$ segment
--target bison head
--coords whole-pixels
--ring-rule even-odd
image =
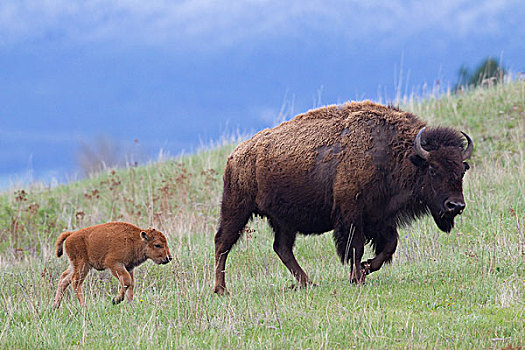
[[[464,161],[472,155],[473,145],[471,138],[465,133],[460,133],[466,138],[467,146],[464,150],[463,137],[454,130],[446,128],[438,128],[426,131],[422,127],[415,139],[414,146],[415,154],[410,159],[419,168],[419,198],[428,209],[440,230],[450,232],[454,225],[454,218],[463,212],[465,205],[462,190],[463,176],[470,166]]]
[[[145,252],[145,256],[153,261],[157,264],[165,264],[169,263],[172,259],[171,255],[169,251],[167,241],[164,235],[160,232],[153,229],[149,229],[141,232],[141,236],[142,240],[146,243]]]

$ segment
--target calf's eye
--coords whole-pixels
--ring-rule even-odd
[[[158,249],[162,248],[163,247],[159,244],[154,244],[154,247]]]

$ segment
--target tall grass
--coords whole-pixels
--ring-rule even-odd
[[[224,164],[236,142],[227,143],[191,156],[176,158],[142,167],[108,171],[81,181],[55,187],[35,186],[10,191],[0,196],[0,347],[5,348],[296,348],[517,348],[525,344],[525,182],[525,83],[512,83],[418,102],[407,100],[406,107],[432,124],[456,127],[469,133],[475,142],[475,151],[464,183],[467,208],[450,234],[441,233],[428,217],[400,231],[400,244],[393,263],[368,277],[366,285],[358,286],[349,283],[349,270],[339,264],[330,234],[298,239],[295,249],[299,262],[319,287],[294,292],[288,288],[294,280],[272,250],[273,236],[265,220],[255,219],[229,256],[227,278],[231,295],[223,298],[213,295],[213,241],[219,212]],[[117,283],[109,273],[92,272],[84,285],[87,308],[80,308],[72,292],[64,299],[61,309],[52,312],[51,307],[59,275],[67,266],[66,260],[54,257],[54,242],[60,232],[111,220],[129,221],[141,226],[154,226],[166,232],[175,261],[165,267],[147,263],[136,270],[135,302],[131,305],[111,306],[111,296],[117,291]]]

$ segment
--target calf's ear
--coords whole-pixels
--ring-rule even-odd
[[[150,240],[149,239],[148,235],[146,235],[148,234],[144,231],[141,232],[141,237],[146,241]]]

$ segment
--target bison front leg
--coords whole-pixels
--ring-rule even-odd
[[[336,244],[337,252],[343,264],[350,263],[351,265],[351,282],[360,284],[365,282],[366,275],[366,271],[361,264],[361,260],[364,253],[365,238],[363,233],[359,226],[350,225],[350,229],[347,229],[347,225],[338,225],[334,231],[334,237]]]
[[[398,241],[398,234],[396,228],[392,227],[388,227],[381,233],[375,241],[375,250],[376,256],[372,259],[367,260],[361,264],[367,273],[370,273],[379,270],[384,263],[388,263],[391,261],[392,257],[396,250]]]
[[[363,256],[364,252],[364,247],[365,243],[364,236],[356,238],[356,243],[352,244],[351,265],[352,272],[351,275],[351,282],[354,283],[361,284],[365,282],[367,271],[363,268],[361,264],[361,260]]]
[[[129,288],[134,288],[132,287],[133,281],[131,275],[123,265],[119,263],[112,266],[110,269],[113,275],[119,280],[120,284],[120,288],[119,292],[116,297],[112,299],[113,304],[117,304],[123,301],[125,295]],[[128,300],[130,303],[131,301],[129,298]]]
[[[134,272],[132,269],[129,273],[131,278],[131,282],[127,289],[126,294],[126,298],[129,303],[131,303],[133,299],[134,283]]]

